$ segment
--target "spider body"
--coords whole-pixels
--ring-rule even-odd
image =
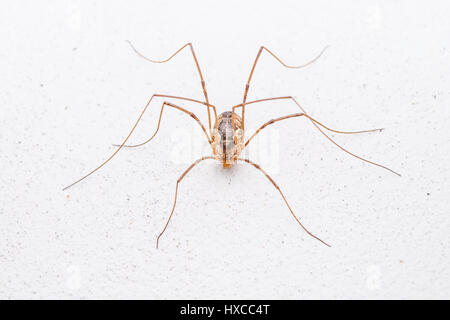
[[[241,118],[235,114],[234,129],[233,131],[233,126],[232,111],[227,111],[220,114],[214,127],[214,131],[213,140],[211,144],[215,158],[221,162],[224,168],[229,168],[235,162],[236,162],[240,154],[244,148],[244,139]]]
[[[300,221],[293,211],[279,187],[271,177],[257,164],[246,158],[238,158],[242,152],[259,132],[268,126],[292,118],[306,118],[331,142],[346,153],[365,162],[388,170],[397,175],[395,171],[384,166],[363,158],[350,152],[341,146],[325,133],[323,129],[334,133],[349,134],[367,133],[382,130],[377,129],[358,131],[342,131],[331,129],[308,115],[303,107],[292,96],[272,97],[247,102],[247,96],[254,71],[259,58],[264,50],[285,67],[290,68],[301,68],[307,66],[317,60],[327,48],[325,47],[319,55],[308,63],[298,66],[291,66],[287,65],[267,48],[261,45],[252,68],[245,89],[242,103],[234,106],[231,111],[224,112],[217,116],[216,109],[209,101],[205,82],[198,61],[191,43],[186,44],[165,60],[150,60],[137,51],[130,43],[134,51],[143,58],[153,63],[163,63],[170,60],[186,47],[190,48],[200,78],[204,96],[204,101],[197,100],[192,98],[175,96],[164,94],[153,94],[144,108],[130,132],[120,145],[114,145],[118,148],[103,162],[93,170],[62,190],[67,189],[87,178],[105,165],[123,148],[131,148],[143,146],[154,138],[159,129],[164,110],[170,109],[187,114],[198,123],[212,149],[213,156],[204,156],[193,163],[184,171],[176,182],[175,197],[171,213],[162,231],[157,238],[156,244],[158,248],[159,239],[165,231],[173,215],[177,198],[179,184],[188,173],[196,166],[205,160],[219,160],[224,168],[228,168],[237,161],[247,163],[263,173],[278,191],[293,217],[302,229],[312,237],[329,246],[328,244],[310,232]],[[164,101],[162,104],[159,119],[156,130],[150,138],[142,143],[131,145],[126,144],[141,119],[154,98],[164,98],[170,100],[176,100],[191,104],[202,105],[208,116],[208,131],[198,117],[191,111],[169,101]],[[274,100],[287,100],[295,103],[302,112],[287,115],[267,121],[263,124],[244,142],[245,122],[245,110],[247,106]],[[240,108],[240,117],[236,112]]]

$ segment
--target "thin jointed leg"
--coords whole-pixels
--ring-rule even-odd
[[[273,119],[268,121],[258,128],[254,134],[245,142],[245,146],[247,146],[254,137],[262,130],[269,125],[273,124],[279,121],[291,118],[304,116],[313,122],[319,125],[327,130],[338,133],[347,134],[354,134],[365,133],[383,130],[381,129],[377,129],[361,131],[349,132],[344,131],[340,131],[329,128],[323,124],[304,113],[296,113]]]
[[[181,51],[186,47],[189,46],[191,50],[196,67],[200,77],[202,88],[206,103],[208,115],[208,118],[210,134],[212,137],[210,108],[212,108],[214,112],[215,121],[217,122],[217,115],[215,107],[210,104],[209,101],[207,92],[206,88],[206,84],[201,71],[199,63],[197,58],[192,44],[188,43],[183,46],[168,58],[164,60],[153,60],[146,57],[142,54],[134,47],[130,41],[127,41],[131,47],[135,52],[137,54],[144,59],[151,62],[156,63],[164,63],[169,61]]]
[[[241,159],[241,158],[237,160],[240,161],[245,162],[250,164],[263,173],[269,180],[279,192],[292,215],[297,222],[303,229],[306,232],[311,236],[324,244],[329,247],[331,247],[330,245],[313,234],[301,223],[299,219],[294,213],[286,199],[284,195],[279,187],[271,177],[257,164],[253,162],[248,159]]]
[[[375,129],[359,131],[342,131],[331,129],[312,118],[306,114],[306,112],[296,100],[296,99],[291,96],[287,96],[285,97],[278,97],[262,99],[249,102],[247,104],[257,103],[267,101],[287,99],[291,99],[303,112],[302,114],[296,114],[283,117],[275,119],[269,121],[259,128],[255,134],[246,142],[245,146],[247,146],[251,139],[261,130],[268,125],[273,123],[279,121],[286,119],[303,115],[309,119],[310,119],[313,124],[327,139],[338,147],[345,152],[363,161],[371,164],[385,169],[399,176],[401,176],[400,174],[389,168],[380,164],[371,161],[361,157],[347,150],[341,146],[337,143],[322,130],[319,126],[321,126],[327,130],[337,133],[348,134],[355,134],[373,132],[377,131],[381,131],[384,129]],[[233,107],[233,110],[238,107],[242,106],[242,104]]]
[[[271,120],[265,123],[257,129],[253,135],[246,141],[244,146],[246,147],[255,136],[262,130],[269,125],[273,124],[282,120],[288,119],[291,118],[304,116],[309,118],[314,121],[316,121],[303,113],[295,113],[297,114],[293,114],[277,118]]]
[[[375,132],[380,132],[385,129],[383,128],[371,129],[367,130],[355,131],[342,131],[329,128],[322,124],[319,124],[325,129],[335,133],[346,134],[357,134]],[[295,99],[291,96],[286,96],[282,97],[275,97],[256,100],[247,102],[246,105],[248,105],[256,103],[264,102],[276,100],[283,100],[290,99],[294,100]],[[233,112],[235,112],[235,109],[240,107],[243,105],[241,104],[232,107]]]
[[[264,49],[265,50],[280,63],[287,68],[295,69],[299,69],[307,66],[319,59],[324,52],[329,46],[325,46],[319,54],[313,59],[306,63],[302,65],[296,66],[291,66],[286,64],[278,57],[267,48],[263,46],[261,46],[258,52],[251,70],[248,80],[246,84],[243,98],[241,115],[242,125],[242,130],[245,130],[245,108],[248,92],[250,87],[250,83],[256,66],[259,59]],[[235,120],[234,117],[234,112],[233,113],[233,124]],[[234,131],[234,126],[233,129]]]
[[[178,185],[191,169],[204,160],[209,159],[210,159],[214,160],[215,158],[211,156],[206,156],[197,160],[189,166],[187,170],[184,171],[177,181],[176,186],[174,202],[171,212],[167,221],[161,233],[158,235],[156,245],[157,250],[159,245],[159,240],[167,228],[171,219],[173,215],[176,204],[177,198],[178,189]]]
[[[152,96],[157,97],[167,98],[182,100],[196,103],[205,105],[206,107],[207,105],[205,102],[190,98],[176,96],[159,94],[155,94]],[[151,138],[144,142],[136,145],[124,145],[123,147],[131,148],[132,147],[138,147],[143,145],[147,143],[152,140],[153,136]],[[113,144],[113,146],[117,147],[121,146],[118,144]],[[215,111],[215,106],[211,105],[211,106]],[[210,137],[208,135],[208,141],[210,141]],[[158,125],[159,127],[159,122]]]
[[[134,145],[124,145],[123,147],[133,148],[134,147],[138,147],[144,145],[152,140],[155,136],[159,130],[163,112],[164,111],[164,107],[167,106],[174,108],[183,112],[189,115],[195,120],[197,121],[204,133],[207,139],[209,144],[211,144],[211,141],[205,128],[197,116],[193,113],[185,109],[174,104],[168,102],[164,102],[161,108],[160,114],[158,122],[157,127],[154,133],[149,139],[142,143]],[[119,145],[113,145],[116,146],[121,146]]]
[[[66,190],[69,188],[85,179],[97,171],[112,159],[122,148],[128,140],[134,131],[143,116],[154,97],[159,97],[163,95],[152,95],[152,96],[147,103],[138,118],[136,122],[127,136],[117,149],[101,164],[93,170],[87,174],[71,184],[62,189]],[[186,98],[180,98],[183,99],[188,99]]]

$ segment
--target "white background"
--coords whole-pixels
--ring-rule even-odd
[[[0,298],[262,298],[285,299],[322,298],[450,298],[449,228],[450,58],[450,6],[447,1],[176,1],[3,1],[0,13],[0,173]],[[226,171],[214,160],[199,165],[181,182],[175,215],[157,250],[154,243],[172,207],[175,182],[191,161],[209,153],[201,131],[190,117],[172,110],[166,111],[159,133],[150,145],[122,152],[102,170],[64,193],[61,189],[88,172],[113,152],[112,143],[121,143],[152,93],[165,93],[203,99],[200,83],[189,51],[183,52],[169,63],[156,66],[137,57],[126,43],[126,38],[149,57],[162,60],[189,40],[194,44],[205,78],[211,102],[222,112],[241,102],[247,76],[260,45],[265,45],[290,64],[304,64],[329,43],[330,47],[316,63],[302,70],[287,70],[264,52],[253,79],[248,100],[293,94],[311,115],[331,127],[345,131],[385,127],[383,133],[332,137],[351,151],[400,171],[402,178],[347,155],[324,138],[307,120],[299,118],[283,121],[262,132],[253,143],[257,148],[269,141],[267,168],[307,228],[333,245],[330,249],[301,231],[268,179],[252,167],[242,163]],[[289,101],[248,106],[248,128],[253,128],[272,118],[300,111]],[[131,140],[136,143],[148,138],[155,128],[162,100],[155,101]],[[206,112],[201,105],[178,103],[196,113],[206,125]],[[255,161],[264,162],[265,156],[260,154]]]

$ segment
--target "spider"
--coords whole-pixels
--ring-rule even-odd
[[[229,168],[238,161],[248,163],[264,174],[278,191],[293,217],[302,229],[309,235],[330,248],[330,245],[309,231],[295,214],[278,185],[259,165],[246,158],[240,158],[239,156],[257,134],[266,127],[282,120],[298,117],[306,118],[331,142],[346,153],[363,161],[387,170],[399,176],[400,174],[387,167],[363,158],[347,150],[335,142],[323,129],[331,132],[343,134],[356,134],[380,131],[384,129],[377,129],[358,131],[342,131],[331,129],[310,116],[294,97],[290,96],[273,97],[250,101],[246,101],[252,77],[261,54],[265,51],[286,68],[297,69],[305,67],[318,60],[329,46],[324,47],[320,53],[312,60],[302,65],[296,66],[287,65],[274,53],[264,46],[260,47],[253,64],[245,88],[242,103],[232,107],[231,111],[226,111],[217,116],[216,107],[209,102],[205,81],[192,44],[188,42],[165,60],[153,60],[144,56],[133,46],[131,42],[127,41],[136,54],[146,60],[155,63],[164,63],[169,61],[184,49],[189,48],[199,75],[204,97],[204,101],[183,97],[161,94],[153,94],[145,106],[131,130],[120,145],[113,145],[119,147],[102,163],[92,171],[63,189],[64,191],[87,178],[106,164],[123,148],[132,148],[141,146],[151,141],[158,132],[165,107],[173,108],[186,114],[193,118],[201,128],[212,150],[213,156],[204,156],[194,162],[181,174],[176,183],[174,202],[171,212],[163,229],[157,238],[156,248],[158,248],[160,238],[166,230],[172,218],[176,204],[179,184],[190,171],[201,162],[205,160],[218,160],[224,168]],[[126,143],[134,131],[148,107],[154,98],[160,98],[180,100],[203,105],[206,109],[208,117],[208,131],[194,113],[166,100],[162,104],[157,127],[154,133],[148,140],[136,145],[127,145]],[[245,110],[247,106],[262,102],[276,100],[290,100],[298,106],[301,112],[288,115],[270,120],[262,125],[245,141]],[[241,108],[239,117],[237,110]],[[210,121],[213,116],[214,123]]]

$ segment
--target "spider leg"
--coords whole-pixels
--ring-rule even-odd
[[[147,103],[138,118],[136,122],[127,136],[117,149],[102,163],[97,167],[84,176],[79,179],[71,184],[63,188],[63,190],[67,190],[69,188],[85,179],[97,171],[112,159],[122,148],[128,140],[134,131],[151,102],[156,95],[152,95],[152,96]],[[198,118],[197,119],[199,122]],[[204,128],[203,129],[205,132]],[[208,140],[209,142],[209,137]]]
[[[136,54],[148,61],[155,63],[164,63],[169,61],[181,51],[186,47],[190,47],[191,51],[197,70],[199,74],[204,95],[206,103],[208,115],[209,130],[212,137],[211,124],[211,119],[210,108],[212,108],[214,112],[215,121],[217,122],[217,115],[216,108],[212,105],[209,102],[208,96],[206,88],[206,84],[201,71],[199,63],[197,58],[192,44],[188,43],[183,46],[174,53],[168,58],[164,60],[153,60],[146,57],[137,50],[130,41],[127,41]]]
[[[212,159],[214,160],[215,158],[210,156],[206,156],[197,160],[188,167],[178,179],[176,183],[176,187],[174,201],[172,209],[168,219],[161,233],[158,235],[156,243],[156,248],[158,249],[159,244],[159,240],[167,228],[171,219],[173,215],[176,204],[177,198],[178,189],[178,185],[191,169],[204,160],[208,159]]]
[[[302,113],[295,113],[297,114],[293,114],[277,118],[271,120],[265,123],[257,129],[253,135],[245,142],[244,147],[246,147],[250,142],[258,133],[269,125],[273,124],[282,120],[283,120],[291,118],[304,116],[307,117],[306,114]]]
[[[383,128],[371,129],[367,130],[355,131],[343,131],[332,129],[321,124],[321,126],[325,129],[335,133],[346,134],[358,134],[363,133],[378,132],[376,131],[380,132],[385,129]],[[246,105],[263,102],[277,100],[284,100],[289,99],[296,100],[291,96],[284,96],[282,97],[275,97],[256,100],[247,102]],[[243,105],[241,104],[232,107],[232,111],[235,112],[235,109],[240,107]],[[304,111],[303,108],[302,111]]]
[[[207,105],[205,102],[190,98],[176,96],[159,94],[154,94],[154,97],[166,98],[182,100],[196,103],[205,105],[206,107]],[[143,143],[136,145],[124,145],[124,147],[137,147],[142,145],[150,141],[152,139],[149,139],[149,140]],[[118,144],[113,144],[113,146],[117,147],[121,146]],[[215,108],[212,104],[211,107]],[[208,140],[210,139],[208,136]]]
[[[154,133],[149,139],[142,143],[134,145],[123,145],[123,147],[129,147],[129,148],[142,146],[143,145],[151,141],[155,136],[159,130],[162,117],[165,105],[166,106],[171,107],[181,111],[189,115],[195,120],[196,120],[202,129],[210,145],[211,141],[205,128],[197,116],[193,113],[183,108],[169,102],[164,102],[162,105],[158,122],[157,127]],[[121,146],[119,145],[113,145],[119,147]]]
[[[248,159],[243,159],[239,158],[238,161],[240,161],[248,163],[263,173],[266,177],[274,186],[279,192],[291,213],[294,218],[304,231],[314,238],[318,240],[324,244],[329,247],[331,247],[330,245],[313,234],[301,223],[299,219],[294,213],[292,209],[286,199],[284,195],[279,187],[271,177],[257,164],[253,162]]]
[[[168,95],[160,94],[154,94],[155,97],[159,97],[175,99],[183,100],[191,102],[193,102],[205,105],[206,106],[207,104],[205,102],[190,98],[177,96]],[[213,105],[212,107],[214,107]]]
[[[380,164],[371,161],[361,157],[347,150],[341,146],[326,134],[324,132],[319,126],[321,126],[329,130],[331,130],[318,121],[314,119],[305,113],[297,113],[270,120],[265,123],[259,128],[256,131],[245,143],[245,148],[249,144],[252,139],[262,130],[269,125],[270,125],[279,121],[295,117],[299,117],[303,116],[309,119],[324,136],[334,144],[347,153],[361,160],[371,164],[385,169],[399,176],[401,176],[400,174],[389,168]]]
[[[325,133],[319,126],[317,121],[312,121],[312,123],[328,140],[345,152],[361,160],[371,164],[385,169],[397,175],[397,176],[401,176],[400,174],[389,168],[380,164],[370,161],[359,156],[347,150],[341,146]],[[299,104],[295,98],[291,97],[290,97],[299,108],[306,114],[306,112],[304,108]],[[310,120],[314,120],[311,117]],[[379,129],[380,131],[383,129]]]
[[[282,65],[287,68],[295,69],[299,69],[307,66],[319,59],[324,52],[329,46],[325,46],[319,54],[313,59],[306,63],[302,65],[296,66],[291,66],[284,63],[281,59],[268,49],[262,45],[258,52],[254,62],[247,82],[245,88],[243,99],[243,101],[241,105],[242,109],[241,114],[242,125],[242,129],[244,132],[245,124],[244,118],[245,114],[245,107],[250,84],[255,68],[260,57],[264,49],[266,51]],[[233,124],[235,120],[234,116],[234,112],[232,113],[233,119]],[[233,125],[233,134],[235,130]]]

